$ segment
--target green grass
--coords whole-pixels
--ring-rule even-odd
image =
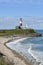
[[[0,61],[0,65],[14,65],[14,64],[10,62],[6,62],[1,56]]]
[[[17,34],[15,35],[20,34],[27,34],[36,32],[32,29],[14,29],[10,30],[0,30],[0,36],[11,35]]]

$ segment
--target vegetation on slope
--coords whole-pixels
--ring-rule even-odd
[[[25,34],[34,33],[36,32],[32,29],[13,29],[11,30],[0,30],[0,34],[1,36],[5,35],[9,35],[20,34]]]

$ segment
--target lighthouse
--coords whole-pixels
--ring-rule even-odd
[[[22,27],[22,18],[20,18],[20,27]]]

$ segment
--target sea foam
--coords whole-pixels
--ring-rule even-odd
[[[37,62],[41,62],[41,64],[39,65],[43,65],[43,52],[34,50],[32,50],[32,46],[30,46],[30,49],[29,47],[28,51],[31,55],[32,57],[33,55],[34,60],[35,58]]]

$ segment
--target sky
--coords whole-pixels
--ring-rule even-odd
[[[39,29],[43,29],[43,0],[0,0],[0,29],[10,29],[15,28],[16,25],[19,25],[19,18],[22,17],[23,19],[23,24],[25,27],[26,23],[27,23],[29,27],[30,28]]]

